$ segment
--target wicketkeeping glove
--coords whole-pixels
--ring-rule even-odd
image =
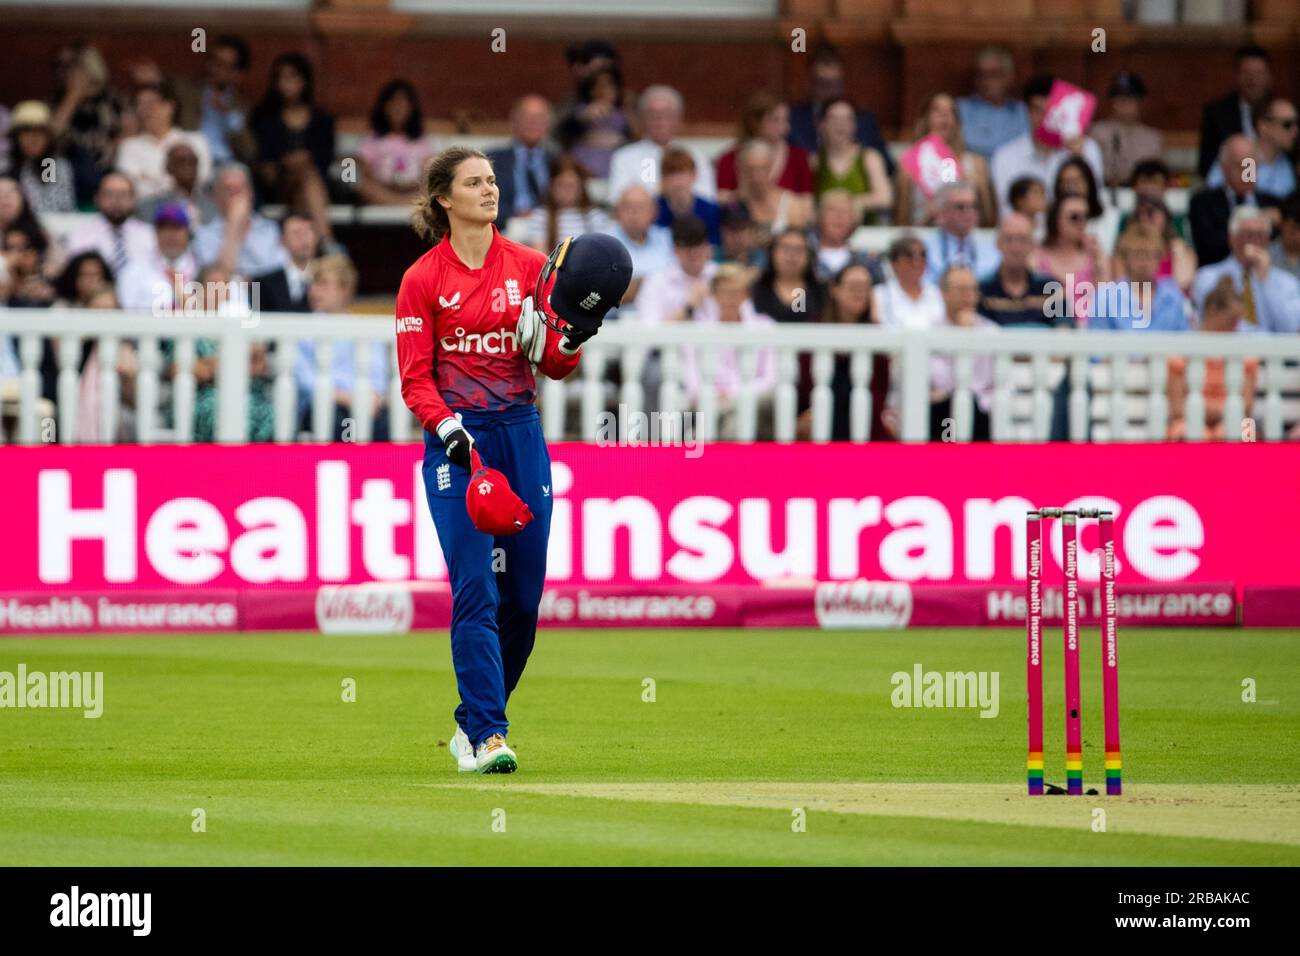
[[[534,308],[533,298],[529,296],[523,301],[516,329],[518,344],[526,359],[535,366],[541,362],[544,353],[546,341],[546,327],[541,317]]]
[[[448,418],[438,426],[437,432],[443,443],[447,458],[453,463],[470,472],[472,464],[471,454],[474,443],[472,438],[456,418]]]

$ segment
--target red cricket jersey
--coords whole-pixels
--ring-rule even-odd
[[[536,387],[533,373],[517,341],[516,326],[524,299],[532,295],[536,280],[547,258],[541,253],[501,236],[493,225],[493,239],[482,268],[470,269],[458,258],[448,239],[440,242],[405,271],[398,295],[396,310],[397,351],[403,398],[428,431],[436,433],[438,425],[463,410],[499,410],[534,403]],[[537,368],[548,377],[560,379],[573,372],[581,354],[567,355],[559,350],[560,335],[548,327],[545,351]]]

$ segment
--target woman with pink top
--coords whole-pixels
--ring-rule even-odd
[[[1055,198],[1048,210],[1046,236],[1035,257],[1033,269],[1054,277],[1063,287],[1061,294],[1069,297],[1067,304],[1072,310],[1072,317],[1077,327],[1087,327],[1096,286],[1110,277],[1108,263],[1095,238],[1088,232],[1089,206],[1085,198],[1075,195],[1063,195]]]

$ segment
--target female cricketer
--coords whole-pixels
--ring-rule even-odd
[[[506,701],[518,682],[534,644],[545,571],[552,505],[550,460],[536,407],[534,370],[559,380],[577,368],[582,343],[595,334],[607,310],[620,302],[631,277],[630,255],[613,236],[589,235],[562,242],[550,258],[502,236],[496,228],[499,191],[490,161],[478,150],[452,146],[427,165],[412,225],[435,245],[405,272],[397,299],[397,350],[404,400],[424,427],[423,479],[431,513],[448,569],[453,598],[451,648],[460,697],[451,749],[461,772],[508,773],[517,769],[517,756],[507,745]],[[518,519],[503,526],[482,519],[482,510],[502,498],[507,514]],[[466,502],[472,476],[476,496],[472,510]]]

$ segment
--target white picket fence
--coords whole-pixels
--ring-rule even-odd
[[[850,438],[862,442],[870,433],[872,355],[891,356],[891,393],[903,441],[926,441],[930,431],[930,359],[934,354],[952,357],[956,389],[953,396],[954,439],[969,440],[973,419],[972,372],[977,356],[992,356],[994,379],[990,417],[994,441],[1042,441],[1050,436],[1054,397],[1068,367],[1069,438],[1074,441],[1163,440],[1168,423],[1167,360],[1173,355],[1187,358],[1187,437],[1204,437],[1206,359],[1225,359],[1225,432],[1230,441],[1242,438],[1244,419],[1252,417],[1259,440],[1279,440],[1300,418],[1300,336],[963,329],[908,331],[867,326],[791,325],[763,328],[677,324],[649,327],[627,317],[611,323],[584,348],[584,361],[570,381],[540,383],[544,430],[549,438],[597,439],[605,412],[619,405],[635,411],[694,412],[694,437],[796,440],[800,354],[811,354],[811,439],[825,442],[832,435],[834,357],[850,354]],[[123,407],[114,358],[125,340],[133,341],[137,354],[132,440],[142,443],[191,442],[197,388],[193,367],[197,339],[218,342],[216,441],[241,442],[248,438],[249,345],[256,342],[275,346],[269,357],[275,441],[329,440],[333,435],[335,398],[330,372],[334,348],[353,348],[356,387],[352,394],[352,434],[359,442],[371,439],[374,407],[369,365],[374,341],[387,343],[390,371],[384,393],[393,441],[418,438],[419,426],[405,410],[396,371],[393,321],[382,317],[263,314],[241,320],[202,315],[160,319],[142,312],[56,310],[0,310],[0,335],[18,338],[17,399],[0,407],[0,442],[75,442],[81,381],[77,366],[85,338],[96,340],[100,375],[94,403],[100,436],[119,436]],[[770,395],[757,394],[748,381],[734,398],[733,430],[719,435],[721,400],[711,378],[723,350],[732,350],[750,376],[760,348],[774,351],[779,377]],[[301,341],[314,342],[313,433],[300,434],[294,363]],[[40,364],[44,337],[57,341],[57,410],[52,422],[41,396]],[[694,407],[686,406],[682,384],[682,349],[696,348],[703,379]],[[1246,360],[1259,361],[1257,392],[1249,417],[1241,395]],[[174,342],[174,362],[164,363],[163,340]],[[761,410],[769,412],[771,436],[760,431]],[[607,372],[620,369],[616,387]]]

